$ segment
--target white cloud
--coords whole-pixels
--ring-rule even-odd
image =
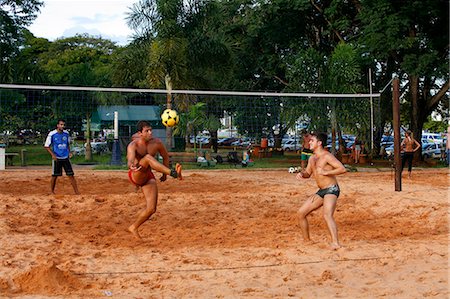
[[[45,1],[38,18],[28,28],[36,37],[43,37],[53,41],[57,38],[73,36],[78,33],[80,34],[85,33],[110,39],[117,42],[121,45],[127,44],[131,38],[133,32],[127,27],[125,18],[130,11],[130,7],[138,0],[51,0]]]

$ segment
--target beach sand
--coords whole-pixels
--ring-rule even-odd
[[[413,169],[413,179],[403,178],[402,192],[395,192],[393,171],[352,172],[338,177],[341,191],[335,215],[343,248],[335,251],[328,249],[329,237],[320,208],[309,217],[312,244],[305,244],[301,236],[296,212],[304,200],[318,189],[313,179],[299,181],[286,170],[267,170],[233,169],[229,170],[185,171],[183,182],[170,178],[165,183],[158,183],[160,193],[157,212],[139,229],[144,241],[138,242],[126,229],[145,205],[142,193],[129,183],[125,171],[98,171],[76,168],[76,176],[82,195],[74,195],[69,180],[64,176],[57,181],[56,195],[49,195],[50,169],[15,169],[0,172],[0,297],[29,298],[95,298],[99,297],[134,298],[448,298],[449,176],[448,169]]]

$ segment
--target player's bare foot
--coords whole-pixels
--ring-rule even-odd
[[[177,163],[175,167],[175,169],[177,173],[177,178],[180,180],[182,180],[182,165],[178,163]]]
[[[132,233],[135,238],[139,240],[143,240],[142,239],[137,230],[137,228],[135,228],[132,224],[129,228],[128,226],[128,231]]]
[[[330,243],[330,247],[332,250],[336,250],[342,248],[342,246],[338,243]]]
[[[313,245],[317,243],[317,241],[314,241],[310,239],[304,239],[303,242],[305,245]]]

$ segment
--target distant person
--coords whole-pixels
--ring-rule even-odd
[[[306,130],[302,130],[302,133],[301,131],[303,138],[302,142],[301,159],[301,166],[302,170],[306,169],[309,158],[313,155],[313,151],[310,148],[309,142],[311,138],[311,135]]]
[[[352,147],[353,153],[354,162],[355,164],[359,163],[361,153],[363,149],[362,141],[357,138],[356,137],[354,143]]]
[[[297,179],[308,178],[313,174],[319,189],[318,191],[303,203],[299,210],[300,225],[303,237],[306,241],[310,241],[309,226],[306,216],[323,205],[323,216],[327,225],[331,238],[331,243],[330,245],[332,249],[337,249],[341,247],[338,238],[337,226],[333,216],[336,208],[337,200],[340,194],[340,189],[335,175],[345,174],[346,170],[342,163],[333,155],[325,149],[327,144],[327,135],[324,133],[312,133],[310,140],[310,147],[314,154],[309,160],[306,170],[302,170],[297,176]]]
[[[74,172],[70,160],[72,154],[70,151],[70,136],[68,131],[64,130],[65,126],[65,121],[62,119],[58,119],[56,129],[51,131],[48,135],[45,142],[44,146],[52,158],[52,168],[51,189],[51,193],[55,195],[55,189],[57,178],[58,176],[62,176],[62,169],[64,168],[65,173],[69,178],[75,193],[76,194],[80,194],[78,188],[77,183],[74,177]]]
[[[449,125],[447,129],[446,140],[446,152],[445,150],[446,157],[446,161],[448,167],[450,164],[450,133],[450,127]]]
[[[136,238],[141,239],[137,229],[156,212],[158,193],[156,179],[152,171],[155,170],[163,174],[159,181],[165,181],[168,175],[182,180],[182,166],[177,163],[175,169],[169,169],[169,155],[164,145],[160,139],[153,137],[152,132],[152,128],[149,123],[140,120],[137,125],[137,132],[133,135],[132,139],[127,148],[127,158],[129,170],[128,175],[131,182],[136,186],[140,186],[145,196],[146,204],[146,208],[139,214],[137,219],[128,229]],[[163,164],[157,161],[155,157],[159,153],[163,159]]]
[[[413,138],[413,133],[409,130],[405,132],[405,137],[402,142],[401,145],[401,149],[403,149],[402,161],[402,165],[401,169],[402,173],[406,162],[408,162],[408,177],[411,178],[412,174],[412,165],[414,156],[414,152],[415,152],[420,148],[420,144]]]

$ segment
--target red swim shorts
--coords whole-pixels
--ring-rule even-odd
[[[147,173],[147,179],[141,184],[137,184],[133,179],[133,174],[132,176],[133,171],[131,169],[128,171],[128,175],[130,182],[137,186],[143,187],[146,183],[152,179],[155,179],[155,177],[152,171],[148,170]]]

